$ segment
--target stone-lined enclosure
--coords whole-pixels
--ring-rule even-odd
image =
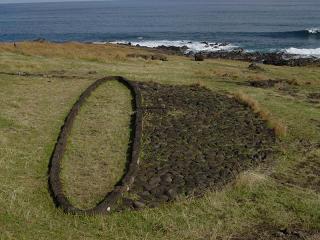
[[[142,124],[141,101],[140,91],[134,83],[121,77],[107,77],[98,80],[88,87],[80,96],[78,100],[74,105],[65,120],[64,124],[61,129],[59,136],[49,163],[49,188],[52,196],[57,206],[61,207],[66,213],[81,214],[93,215],[96,214],[102,214],[111,211],[116,201],[123,193],[129,189],[134,180],[134,177],[138,168],[139,155]],[[134,98],[134,105],[133,107],[135,111],[134,121],[131,123],[134,129],[131,138],[132,144],[131,148],[130,159],[127,165],[126,173],[110,193],[106,193],[105,197],[98,205],[93,208],[84,210],[77,208],[71,204],[64,192],[61,177],[61,161],[66,148],[67,140],[76,117],[81,107],[93,91],[102,84],[107,81],[117,81],[123,84],[129,88]]]
[[[163,203],[175,200],[180,197],[193,195],[200,196],[208,190],[218,188],[233,180],[242,171],[255,167],[259,164],[265,162],[270,158],[275,140],[274,132],[247,106],[240,103],[234,98],[221,94],[213,92],[203,87],[194,85],[190,86],[175,86],[150,83],[133,82],[120,77],[109,77],[95,81],[81,96],[70,112],[61,131],[50,162],[49,171],[49,184],[54,200],[65,212],[89,215],[132,208],[155,207]],[[66,145],[68,135],[79,109],[91,92],[104,82],[111,80],[116,80],[126,85],[130,89],[134,99],[135,117],[133,124],[134,133],[132,137],[131,155],[126,172],[122,179],[112,192],[106,194],[105,199],[92,209],[82,210],[74,207],[65,196],[60,178],[60,164]]]

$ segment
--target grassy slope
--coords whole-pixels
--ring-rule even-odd
[[[117,82],[107,82],[94,91],[80,110],[73,127],[69,138],[66,152],[62,161],[62,178],[64,190],[74,205],[83,209],[93,207],[102,200],[105,195],[112,190],[114,186],[123,176],[126,163],[130,134],[130,117],[132,113],[131,104],[131,93],[125,86]]]
[[[311,119],[320,120],[319,105],[309,103],[306,96],[309,92],[320,92],[320,69],[308,67],[298,68],[264,66],[265,71],[257,73],[248,70],[245,62],[210,60],[198,63],[184,57],[170,56],[168,62],[150,61],[139,59],[126,59],[126,54],[138,51],[146,54],[147,50],[137,50],[128,47],[94,46],[71,43],[63,45],[31,43],[18,44],[18,50],[9,45],[0,44],[0,71],[13,72],[22,71],[48,73],[60,73],[80,76],[75,79],[67,79],[0,75],[0,239],[33,239],[35,235],[39,239],[215,239],[218,235],[224,239],[254,229],[254,225],[267,224],[278,228],[293,225],[299,226],[307,230],[320,229],[320,193],[314,190],[319,177],[312,178],[315,184],[309,182],[310,176],[315,173],[308,167],[297,175],[296,164],[308,162],[320,163],[319,148],[310,144],[306,147],[300,148],[302,140],[312,143],[320,141],[320,127]],[[95,79],[106,75],[122,75],[133,80],[178,84],[200,83],[216,91],[236,92],[240,89],[257,100],[260,104],[286,123],[289,128],[288,135],[280,144],[282,151],[276,158],[273,167],[243,174],[235,183],[226,187],[223,191],[208,193],[203,199],[191,199],[166,205],[156,209],[149,209],[138,212],[115,213],[109,216],[88,217],[68,216],[55,208],[47,190],[47,169],[48,161],[61,125],[65,116],[80,93]],[[300,83],[298,95],[292,96],[284,91],[273,89],[259,89],[237,84],[247,80],[266,79],[280,78],[294,80]],[[316,164],[311,164],[313,171]],[[96,70],[95,74],[87,73]]]

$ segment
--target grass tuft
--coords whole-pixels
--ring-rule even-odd
[[[281,138],[286,137],[287,133],[287,128],[286,124],[282,121],[274,117],[268,110],[263,108],[257,101],[248,95],[241,91],[237,91],[234,95],[237,100],[242,103],[249,106],[252,110],[260,116],[263,120],[267,122],[268,126],[272,129],[273,129],[277,137]]]

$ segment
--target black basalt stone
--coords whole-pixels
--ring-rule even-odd
[[[266,161],[273,151],[272,147],[274,143],[274,133],[270,131],[262,120],[246,106],[234,99],[219,93],[213,92],[197,85],[187,86],[179,86],[163,85],[152,83],[139,83],[140,88],[143,99],[143,107],[149,111],[143,111],[143,124],[142,151],[140,155],[140,163],[137,175],[137,179],[130,193],[141,197],[146,206],[153,207],[165,202],[177,199],[181,196],[187,196],[192,195],[201,196],[207,191],[220,188],[234,179],[241,171],[246,170]]]

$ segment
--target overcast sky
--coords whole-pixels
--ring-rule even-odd
[[[0,0],[0,3],[21,3],[38,2],[65,2],[69,1],[67,2],[83,1],[89,1],[87,0]],[[101,0],[104,1],[111,1],[109,0]]]

